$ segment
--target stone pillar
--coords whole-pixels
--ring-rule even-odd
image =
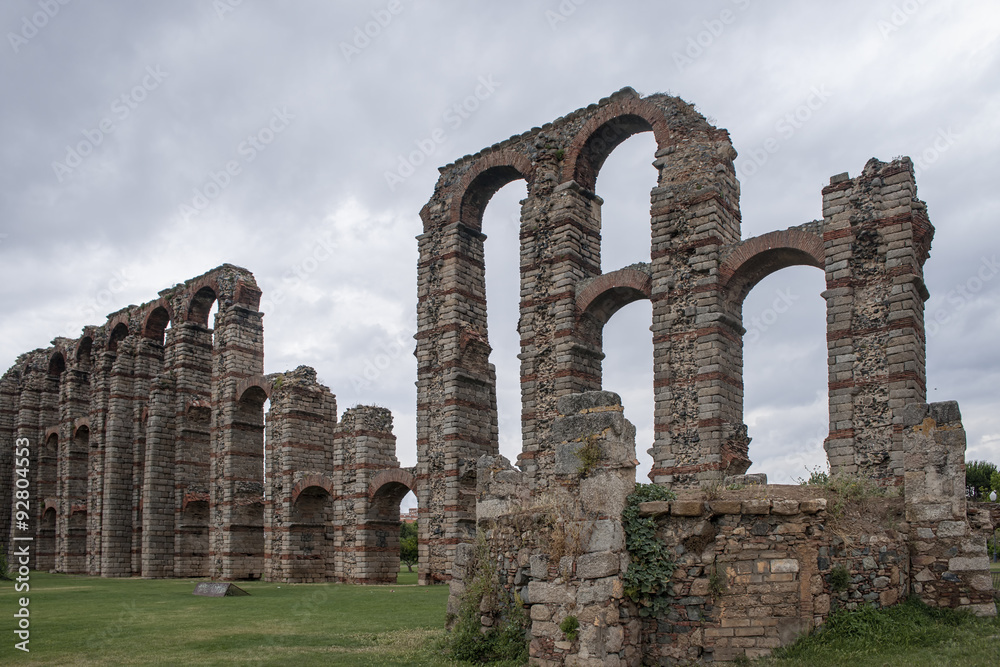
[[[44,503],[44,498],[40,492],[38,484],[40,452],[43,446],[44,433],[39,427],[39,410],[44,381],[41,369],[31,367],[31,362],[26,361],[22,375],[15,427],[15,439],[26,439],[30,450],[28,474],[31,506],[29,510],[30,517],[29,527],[37,536],[41,525]],[[39,569],[37,548],[34,552],[32,568]],[[13,531],[23,535],[12,521],[11,527]]]
[[[112,370],[115,359],[115,353],[109,350],[103,350],[97,353],[97,361],[91,374],[90,435],[90,449],[88,457],[87,532],[87,573],[92,576],[100,576],[102,572],[103,523],[105,454],[107,438],[106,433],[111,384]]]
[[[270,581],[309,582],[346,579],[345,560],[353,554],[353,534],[347,548],[344,537],[346,508],[341,505],[354,501],[344,499],[343,483],[343,459],[336,459],[341,448],[335,432],[337,417],[336,400],[327,387],[317,383],[315,370],[304,365],[292,371],[267,376],[272,386],[270,411],[267,418],[265,532],[265,575]]]
[[[150,391],[148,419],[146,425],[146,444],[144,480],[142,503],[142,576],[149,578],[162,578],[175,576],[176,508],[175,472],[176,406],[176,381],[172,375],[165,373],[154,379]],[[173,330],[169,330],[166,336],[171,337]]]
[[[747,442],[742,413],[742,322],[738,306],[728,301],[719,286],[720,249],[740,241],[739,186],[732,161],[736,154],[725,130],[717,130],[701,120],[701,127],[691,131],[685,142],[658,150],[655,164],[659,170],[658,186],[652,191],[652,288],[654,361],[655,443],[651,451],[655,463],[650,474],[654,482],[678,487],[693,486],[744,472],[750,463],[745,454]]]
[[[18,386],[19,374],[13,367],[0,378],[0,488],[13,489],[14,452],[16,435],[17,407],[19,396]],[[10,541],[14,494],[9,492],[0,497],[0,546],[5,554],[10,553]]]
[[[101,577],[123,577],[132,575],[133,503],[134,482],[133,478],[135,422],[133,385],[138,343],[136,335],[130,334],[118,343],[110,378],[107,423],[105,433],[103,501],[101,535]]]
[[[228,580],[262,577],[264,569],[264,495],[263,478],[264,438],[263,405],[268,395],[256,386],[238,395],[239,382],[261,377],[263,370],[263,314],[257,311],[256,302],[252,305],[241,303],[221,304],[216,319],[212,385],[215,427],[212,439],[210,485],[210,556],[212,577]],[[257,303],[261,293],[256,290]]]
[[[355,521],[355,566],[348,579],[360,583],[395,583],[399,567],[399,503],[409,490],[397,483],[370,496],[370,484],[374,475],[380,471],[400,468],[395,452],[395,437],[392,432],[392,414],[388,409],[371,406],[358,406],[345,411],[338,427],[339,449],[354,451],[354,466],[356,470],[352,485],[344,487],[345,498],[352,509],[344,518],[345,522]]]
[[[418,367],[417,435],[419,494],[419,581],[424,584],[448,580],[455,545],[474,537],[474,465],[480,455],[497,452],[497,431],[495,369],[489,361],[483,251],[484,234],[462,222],[443,223],[448,214],[437,206],[428,206],[423,211],[426,232],[418,237],[421,260],[418,271],[418,327],[416,352]]]
[[[551,190],[532,193],[523,207],[521,241],[521,295],[519,331],[521,338],[522,450],[517,462],[537,489],[545,489],[554,473],[555,453],[551,447],[549,432],[559,413],[557,403],[560,397],[584,391],[601,389],[601,342],[592,340],[578,324],[576,308],[576,284],[601,274],[600,237],[602,199],[570,179]]]
[[[176,435],[174,450],[175,519],[174,574],[180,577],[198,577],[209,576],[209,489],[212,409],[212,330],[196,322],[187,321],[176,324],[167,331],[168,359],[167,367],[175,380],[176,394],[174,408]]]
[[[87,492],[87,459],[89,452],[89,427],[86,440],[78,440],[75,427],[78,421],[86,416],[89,408],[89,377],[88,371],[72,368],[65,372],[60,394],[60,450],[58,464],[58,488],[59,507],[56,537],[56,571],[71,573],[86,573],[86,514]],[[82,516],[82,526],[76,525]]]
[[[986,543],[989,532],[971,524],[967,507],[965,483],[965,460],[966,438],[957,401],[928,404],[915,403],[895,412],[895,421],[902,431],[905,473],[905,511],[910,533],[912,592],[929,605],[967,609],[980,616],[996,616]]]
[[[928,297],[921,270],[929,252],[933,229],[928,220],[924,203],[917,199],[912,164],[907,157],[886,164],[872,158],[866,165],[861,175],[851,180],[846,173],[832,177],[830,185],[823,189],[824,231],[827,291],[829,376],[830,432],[825,444],[832,472],[855,474],[875,479],[885,486],[902,483],[903,467],[902,432],[893,428],[893,413],[911,402],[923,402],[926,396],[925,363],[924,302]]]

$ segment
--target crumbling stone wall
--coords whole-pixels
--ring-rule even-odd
[[[891,486],[902,483],[902,435],[893,425],[893,414],[909,402],[924,400],[923,268],[933,233],[923,202],[917,199],[912,163],[905,157],[886,164],[872,159],[859,176],[837,175],[823,191],[823,219],[751,239],[741,240],[738,184],[733,164],[736,153],[725,130],[713,127],[689,103],[667,95],[640,96],[628,87],[610,97],[443,167],[433,197],[423,209],[418,276],[418,479],[425,482],[419,504],[427,519],[421,523],[421,579],[429,581],[445,571],[456,543],[473,539],[473,463],[480,455],[497,455],[495,376],[486,322],[483,212],[494,192],[509,182],[523,178],[529,192],[521,207],[520,306],[522,417],[522,451],[517,460],[535,489],[548,487],[555,463],[550,434],[559,397],[601,388],[602,327],[617,310],[636,299],[650,299],[653,309],[655,428],[653,481],[677,487],[692,487],[743,473],[749,466],[749,442],[742,414],[742,300],[769,273],[794,265],[812,265],[826,272],[830,352],[830,433],[826,443],[833,472],[859,473]],[[623,268],[601,266],[601,200],[595,189],[600,168],[613,149],[631,135],[648,130],[654,134],[658,180],[650,195],[650,261]]]
[[[315,371],[309,368],[263,377],[263,314],[258,311],[261,293],[249,271],[225,264],[205,274],[160,292],[158,299],[112,313],[103,326],[86,326],[80,339],[57,338],[50,348],[23,354],[0,381],[0,447],[9,465],[15,439],[24,436],[31,444],[32,527],[37,540],[35,568],[107,576],[183,577],[202,576],[232,580],[265,576],[290,581],[389,581],[398,570],[398,506],[403,494],[418,487],[410,471],[399,471],[390,413],[383,408],[352,407],[338,424],[335,396],[316,382]],[[0,510],[5,546],[12,533],[12,493],[4,493]],[[265,403],[272,398],[271,428],[265,444]],[[7,466],[0,481],[10,490],[12,465]],[[209,329],[209,313],[216,302],[219,310]]]
[[[983,568],[985,515],[966,518],[964,497],[964,439],[956,410],[925,406],[924,269],[934,231],[916,191],[912,162],[904,157],[886,163],[871,159],[859,175],[837,174],[823,190],[823,219],[743,240],[740,231],[739,190],[730,138],[679,98],[623,91],[444,167],[433,196],[421,213],[418,354],[418,476],[444,488],[451,516],[431,501],[421,509],[439,514],[442,540],[423,533],[434,562],[448,559],[454,540],[471,542],[473,504],[464,477],[472,458],[481,454],[475,515],[487,550],[457,546],[450,609],[455,614],[472,581],[484,571],[497,572],[495,586],[519,592],[531,616],[531,657],[534,664],[636,664],[641,653],[668,661],[761,655],[821,622],[835,604],[889,606],[912,590],[933,603],[995,614]],[[693,496],[646,510],[682,563],[672,580],[673,610],[640,624],[615,582],[626,570],[628,555],[601,557],[610,584],[594,596],[588,540],[578,539],[574,553],[544,561],[555,539],[595,519],[585,514],[553,518],[553,507],[579,508],[593,492],[582,475],[572,478],[573,455],[592,434],[577,429],[591,416],[562,412],[556,407],[601,394],[602,328],[619,308],[640,298],[653,305],[655,428],[652,481],[691,493],[740,477],[750,467],[749,440],[742,413],[742,303],[755,284],[772,273],[797,264],[825,271],[828,331],[830,424],[826,446],[832,475],[852,475],[903,492],[897,526],[861,525],[835,537],[822,499],[744,496],[715,503]],[[485,311],[482,212],[499,187],[523,178],[529,191],[521,210],[521,337],[522,449],[516,471],[496,458],[495,392]],[[650,195],[650,261],[606,271],[600,262],[601,199],[594,188],[607,155],[630,135],[652,130],[658,180]],[[577,610],[586,615],[588,632],[575,641],[562,635],[557,623]],[[835,564],[851,575],[843,590],[830,589]],[[497,612],[483,602],[483,631],[497,623]],[[442,449],[455,453],[445,460],[431,456]],[[620,513],[606,518],[620,527]]]

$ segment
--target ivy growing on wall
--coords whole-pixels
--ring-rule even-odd
[[[630,563],[624,579],[625,595],[638,605],[640,616],[657,616],[667,611],[669,600],[669,582],[676,565],[673,555],[656,535],[656,526],[653,517],[639,517],[639,504],[644,502],[674,500],[677,494],[667,488],[654,484],[637,484],[633,493],[629,495],[622,515],[626,540],[626,547],[630,557]]]

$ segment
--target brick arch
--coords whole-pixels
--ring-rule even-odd
[[[317,487],[326,490],[331,496],[333,495],[334,483],[332,479],[326,475],[318,474],[307,474],[293,487],[291,495],[292,504],[294,504],[303,491],[311,487]]]
[[[418,485],[417,479],[410,471],[400,468],[393,468],[380,471],[374,475],[369,483],[368,496],[372,499],[378,491],[386,485],[394,483],[406,486],[411,492],[416,492]]]
[[[146,305],[143,310],[141,317],[143,323],[142,336],[151,339],[162,341],[167,326],[174,321],[174,314],[173,309],[168,300],[161,298]]]
[[[638,300],[651,298],[652,288],[652,279],[648,273],[636,269],[626,268],[601,275],[578,293],[576,300],[578,318],[586,314],[592,315],[602,326],[607,323],[612,315],[626,305]]]
[[[186,292],[184,298],[186,304],[184,316],[185,321],[194,322],[209,328],[208,316],[214,303],[220,300],[222,293],[216,280],[210,276],[206,276],[194,283]]]
[[[593,114],[590,119],[575,135],[567,152],[563,180],[573,180],[588,191],[594,192],[598,174],[603,164],[612,151],[625,140],[638,133],[652,130],[659,151],[671,145],[671,134],[663,111],[652,103],[639,98],[635,91],[627,89]]]
[[[43,440],[43,444],[49,440],[51,436],[55,435],[58,440],[59,436],[59,426],[50,426],[45,429]]]
[[[273,389],[273,383],[262,376],[259,375],[242,379],[237,384],[235,395],[238,397],[238,402],[242,400],[245,392],[254,387],[259,388],[269,400]]]
[[[107,334],[107,349],[113,352],[117,351],[118,343],[133,332],[129,321],[129,317],[127,313],[119,313],[109,320],[106,326]]]
[[[765,277],[781,269],[798,265],[807,265],[825,269],[825,252],[823,238],[816,234],[795,229],[769,233],[743,241],[726,258],[719,269],[721,286],[735,303],[742,303],[751,289]]]
[[[73,425],[73,437],[75,438],[81,428],[87,428],[91,433],[92,431],[90,424],[89,417],[81,417],[74,420]]]
[[[49,356],[48,373],[49,377],[58,377],[66,370],[67,366],[66,360],[69,356],[61,345],[55,347]]]
[[[496,192],[509,183],[519,179],[524,179],[530,188],[534,175],[534,168],[531,162],[525,155],[514,151],[500,150],[486,155],[478,159],[464,175],[456,188],[457,196],[452,199],[451,222],[461,222],[474,229],[480,230],[482,226],[482,215],[489,201]]]

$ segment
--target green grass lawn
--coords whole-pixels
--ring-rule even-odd
[[[75,665],[450,665],[432,648],[444,632],[447,586],[416,586],[416,573],[403,572],[397,585],[375,586],[242,582],[238,585],[252,595],[244,597],[210,598],[192,596],[195,580],[106,579],[35,572],[31,576],[29,593],[16,593],[12,582],[0,582],[0,664]],[[15,649],[13,612],[18,608],[17,598],[30,597],[30,655]]]

